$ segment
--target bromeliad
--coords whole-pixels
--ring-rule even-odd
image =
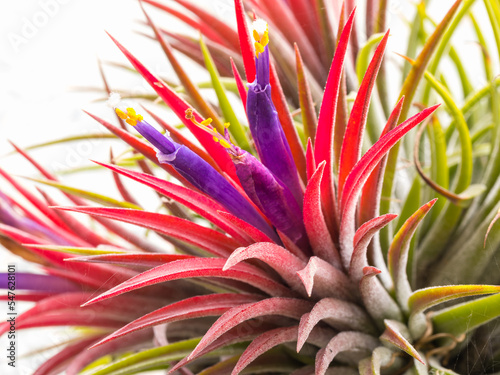
[[[500,294],[498,270],[500,185],[494,182],[500,175],[499,85],[482,29],[471,11],[474,0],[457,1],[429,36],[425,1],[418,5],[408,48],[408,65],[401,68],[405,81],[398,96],[387,95],[387,79],[392,76],[384,57],[389,35],[386,31],[387,1],[366,1],[366,44],[360,44],[363,35],[355,18],[354,2],[234,0],[237,30],[189,0],[176,0],[184,12],[154,0],[141,0],[202,32],[200,41],[157,27],[147,13],[146,18],[183,87],[175,87],[157,77],[113,37],[120,50],[180,121],[179,127],[170,124],[150,109],[142,116],[112,93],[110,99],[121,126],[90,115],[133,149],[132,157],[113,157],[110,164],[98,162],[99,169],[111,172],[121,200],[65,185],[21,148],[14,146],[46,179],[35,181],[60,189],[74,205],[64,206],[40,189],[40,195],[31,192],[1,168],[0,174],[24,199],[0,193],[0,243],[11,252],[43,267],[44,275],[21,274],[16,298],[36,302],[35,306],[17,318],[17,329],[62,325],[87,327],[36,370],[35,375],[54,375],[65,369],[67,375],[134,374],[157,370],[183,374],[316,374],[409,375],[466,373],[473,374],[498,373],[500,347],[497,341]],[[470,17],[483,52],[487,86],[474,89],[450,36],[464,16]],[[161,212],[146,211],[136,191],[123,182],[126,177],[155,191],[160,196]],[[419,130],[414,156],[417,172],[395,173],[399,156],[410,158],[412,149],[404,136],[422,122],[428,128]],[[207,69],[211,81],[194,84],[172,51],[176,50]],[[465,98],[453,96],[447,85],[448,65],[456,67]],[[484,0],[494,35],[498,36],[498,7],[494,1]],[[160,235],[154,240],[121,227],[121,221]],[[437,92],[449,111],[438,110],[430,90]],[[215,91],[218,104],[209,101],[201,87]],[[431,156],[417,146],[426,133]],[[72,213],[91,215],[92,227]],[[167,132],[163,133],[144,119],[150,116]],[[238,95],[245,113],[230,105]],[[247,15],[249,8],[256,13],[250,30]],[[446,59],[451,61],[439,72],[439,59]],[[396,181],[411,189],[391,189]],[[112,92],[103,74],[107,96]],[[10,328],[3,322],[0,335]],[[391,113],[390,100],[398,98]],[[426,85],[420,98],[419,84]],[[239,75],[243,67],[247,82]],[[412,115],[413,106],[422,110]]]

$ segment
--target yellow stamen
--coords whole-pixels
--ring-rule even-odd
[[[213,136],[213,140],[221,144],[224,148],[231,149],[236,153],[236,148],[233,148],[233,145],[222,135],[213,127],[209,124],[213,121],[210,117],[202,121],[201,123],[196,120],[192,109],[188,108],[185,112],[185,117],[190,120],[196,125]],[[223,125],[226,129],[231,125],[228,121]]]
[[[116,107],[115,111],[120,118],[124,120],[129,124],[133,126],[137,126],[137,122],[143,121],[143,116],[139,114],[136,114],[135,110],[132,108],[128,108],[126,109],[126,113],[122,110]]]
[[[269,43],[269,39],[268,26],[263,20],[260,19],[254,22],[256,29],[253,30],[253,37],[255,41],[254,45],[255,49],[256,57],[259,57],[259,54],[264,52],[264,47]],[[265,24],[265,30],[263,31],[264,26]]]
[[[261,38],[260,34],[256,31],[258,30],[253,30],[253,36],[255,41],[259,42]]]

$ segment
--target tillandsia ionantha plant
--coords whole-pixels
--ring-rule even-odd
[[[18,273],[17,301],[33,301],[36,305],[17,318],[17,329],[57,326],[85,327],[34,372],[38,374],[136,374],[154,370],[183,374],[474,374],[500,373],[500,285],[500,231],[496,221],[500,215],[500,129],[498,59],[500,52],[500,1],[457,0],[439,23],[432,20],[426,11],[427,0],[418,3],[405,53],[401,53],[402,84],[396,93],[384,55],[389,35],[386,23],[388,1],[365,1],[359,12],[353,1],[293,0],[234,0],[236,27],[189,0],[165,1],[143,0],[141,4],[170,14],[202,33],[198,40],[157,26],[144,10],[152,37],[164,51],[178,78],[158,78],[118,41],[113,40],[134,68],[148,82],[155,94],[140,98],[115,94],[102,74],[119,126],[88,113],[132,149],[109,163],[96,162],[101,170],[111,172],[122,199],[115,199],[65,185],[20,147],[14,146],[44,177],[35,181],[60,189],[74,205],[65,207],[44,191],[32,192],[1,168],[0,174],[19,194],[0,194],[0,240],[6,249],[41,267],[43,274]],[[467,59],[462,59],[452,36],[462,22],[470,22],[484,63],[482,88],[470,79]],[[157,213],[145,210],[125,177],[156,191],[162,208]],[[177,59],[181,53],[209,71],[210,83],[195,83]],[[178,116],[181,126],[171,125],[150,108],[160,102],[138,105],[157,98]],[[160,235],[156,241],[123,227],[120,222],[133,224]],[[486,10],[488,22],[476,18],[477,9]],[[238,111],[234,98],[240,98],[246,113]],[[91,226],[75,213],[91,215]],[[9,331],[9,324],[1,323],[1,334]],[[491,33],[496,45],[485,43]],[[150,125],[154,120],[165,132]]]

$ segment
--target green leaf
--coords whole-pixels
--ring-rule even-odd
[[[356,72],[359,82],[362,82],[365,73],[367,69],[368,65],[370,61],[370,55],[372,51],[379,43],[383,38],[385,34],[386,33],[373,34],[368,40],[365,44],[360,50],[356,62]]]
[[[403,311],[409,313],[408,299],[411,293],[411,287],[407,275],[408,250],[410,246],[410,242],[419,224],[424,218],[427,213],[432,207],[436,201],[436,198],[421,207],[408,219],[395,236],[388,253],[388,270],[394,282],[396,298]]]
[[[452,285],[450,286],[443,286],[431,287],[417,290],[409,297],[409,307],[412,315],[422,312],[429,308],[444,302],[459,298],[484,294],[500,293],[500,286],[488,285]]]
[[[220,77],[214,62],[206,45],[202,38],[200,38],[200,44],[203,55],[205,61],[205,65],[210,75],[212,82],[212,84],[218,98],[219,104],[224,116],[225,120],[232,125],[228,129],[238,145],[238,146],[250,152],[250,146],[243,127],[240,123],[228,99],[224,86],[220,80]],[[219,133],[224,134],[224,129],[217,129]]]
[[[82,375],[118,375],[134,374],[143,371],[160,368],[167,368],[170,362],[182,359],[187,356],[200,340],[199,338],[196,338],[174,343],[169,345],[151,349],[144,350],[138,353],[132,354],[116,360],[108,364],[95,368],[83,373]]]
[[[33,245],[37,248],[35,249],[44,250],[58,252],[73,254],[82,255],[92,255],[115,254],[122,254],[127,253],[126,251],[112,250],[107,250],[104,248],[87,248],[79,247],[47,245],[48,246],[40,245]],[[31,245],[24,245],[29,248]]]
[[[494,295],[466,302],[434,313],[431,318],[435,331],[440,332],[449,333],[456,336],[472,331],[482,325],[487,323],[492,320],[500,317],[500,293]]]
[[[142,208],[134,204],[128,202],[120,201],[110,197],[80,189],[68,186],[54,181],[33,178],[27,177],[23,177],[35,182],[54,187],[58,189],[63,192],[71,194],[79,197],[84,198],[103,205],[111,207],[129,208],[132,209],[142,210]]]

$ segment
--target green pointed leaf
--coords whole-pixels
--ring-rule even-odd
[[[250,152],[250,146],[243,127],[239,121],[228,99],[224,86],[220,80],[220,77],[214,62],[206,45],[202,38],[200,38],[200,44],[203,55],[205,61],[205,65],[210,75],[214,89],[218,98],[220,107],[224,116],[225,120],[231,124],[228,130],[234,138],[238,146]],[[219,133],[224,134],[224,129],[217,129]]]
[[[63,192],[71,194],[75,196],[81,197],[100,204],[111,207],[128,208],[133,209],[142,210],[142,208],[134,204],[128,202],[120,201],[110,197],[80,189],[68,186],[54,181],[25,177],[26,179],[46,185],[54,187],[58,189]]]
[[[418,351],[414,348],[408,340],[409,338],[409,334],[405,325],[399,322],[391,320],[385,320],[384,322],[386,329],[380,337],[381,340],[391,344],[395,346],[401,350],[405,352],[420,362],[424,364],[425,363],[423,359],[420,355]]]
[[[500,291],[500,286],[486,285],[453,285],[449,286],[443,286],[431,287],[417,290],[409,297],[409,307],[412,315],[422,312],[427,309],[444,302],[459,298],[477,295],[499,293]]]
[[[470,332],[482,325],[487,323],[492,320],[500,317],[500,293],[494,295],[466,302],[434,313],[431,318],[436,332],[440,332],[449,333],[455,336],[458,336],[464,333]]]
[[[59,246],[53,246],[49,245],[45,246],[41,245],[35,245],[36,249],[43,250],[72,254],[83,255],[93,255],[116,254],[122,254],[127,253],[126,251],[114,250],[104,248],[85,248],[81,247]],[[24,245],[29,248],[31,245]]]

